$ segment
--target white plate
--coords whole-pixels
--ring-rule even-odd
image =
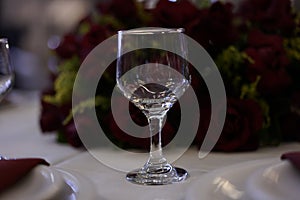
[[[187,192],[186,200],[241,200],[248,200],[250,199],[246,191],[247,180],[249,176],[257,170],[268,167],[281,161],[278,159],[268,159],[266,160],[258,160],[245,162],[238,164],[222,168],[206,174],[202,176],[198,180],[191,184]]]
[[[58,200],[56,199],[65,200],[73,200],[94,199],[94,192],[92,183],[88,180],[83,177],[77,172],[71,172],[65,171],[61,169],[50,167],[40,165],[40,166],[35,167],[32,171],[16,184],[6,191],[0,195],[0,200],[22,200],[26,199],[37,200]]]
[[[283,200],[281,199],[290,200],[299,200],[300,196],[300,189],[299,191],[300,183],[300,172],[295,168],[291,165],[289,161],[284,161],[279,163],[263,169],[256,172],[251,176],[247,182],[246,186],[246,190],[249,197],[254,200],[262,199],[263,200]]]

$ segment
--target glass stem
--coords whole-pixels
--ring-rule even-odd
[[[158,116],[149,116],[147,117],[148,119],[150,131],[150,156],[148,160],[147,164],[154,165],[162,165],[167,163],[167,162],[163,155],[162,150],[161,131],[163,122],[165,115],[160,115]]]

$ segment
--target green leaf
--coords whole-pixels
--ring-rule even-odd
[[[62,143],[67,143],[67,140],[62,130],[58,130],[60,131],[57,131],[57,139],[56,137],[57,142]]]
[[[88,109],[92,109],[96,107],[98,107],[101,109],[106,109],[108,108],[110,103],[110,99],[106,97],[101,96],[97,96],[94,98],[88,99],[79,103],[79,104],[75,106],[63,122],[64,125],[68,123],[71,119],[72,121],[73,115],[79,114],[77,113],[82,113]]]
[[[284,41],[284,47],[289,58],[292,60],[300,61],[300,37],[296,37],[292,38],[286,38]]]

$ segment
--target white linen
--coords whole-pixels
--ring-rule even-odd
[[[14,91],[9,97],[8,103],[0,106],[0,155],[10,158],[33,157],[40,157],[46,159],[49,163],[53,164],[76,155],[83,150],[72,148],[67,145],[57,143],[55,134],[42,134],[39,125],[40,105],[39,96],[38,92]]]
[[[277,147],[262,148],[257,151],[241,153],[211,153],[203,159],[198,159],[198,148],[192,147],[173,164],[187,169],[190,173],[190,178],[183,183],[164,186],[141,186],[130,183],[125,180],[125,172],[117,171],[103,164],[81,149],[76,149],[66,144],[60,144],[56,142],[55,135],[46,135],[42,134],[39,128],[39,118],[40,110],[39,97],[37,93],[19,92],[14,92],[13,102],[9,104],[0,106],[0,154],[9,158],[32,157],[40,157],[46,159],[53,167],[70,173],[75,172],[92,181],[95,187],[95,192],[98,199],[116,200],[119,199],[154,199],[158,200],[179,199],[184,199],[188,188],[205,173],[231,165],[252,160],[265,159],[279,159],[282,153],[289,151],[300,151],[300,143],[283,144]],[[134,168],[139,168],[142,158],[125,158],[116,161]],[[108,149],[106,149],[107,154],[112,160],[116,158],[116,151]]]

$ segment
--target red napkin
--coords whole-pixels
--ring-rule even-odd
[[[289,160],[292,164],[294,166],[298,169],[300,170],[300,152],[287,152],[289,153],[284,153],[281,157],[282,160]]]
[[[40,164],[46,165],[49,166],[49,163],[44,160],[45,159],[35,158],[24,158],[22,159],[16,159],[0,160],[0,193],[6,189],[11,186],[27,174],[36,166]]]

